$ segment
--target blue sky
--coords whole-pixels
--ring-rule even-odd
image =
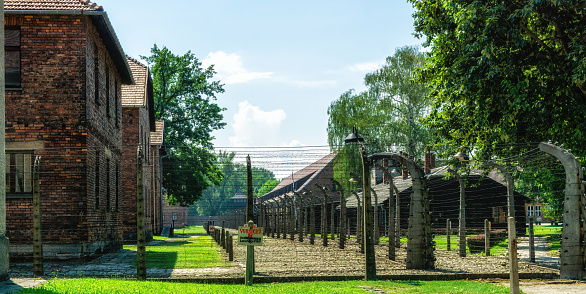
[[[321,146],[327,145],[327,107],[348,89],[363,90],[363,76],[376,68],[400,46],[421,44],[413,35],[412,7],[404,0],[366,1],[254,1],[144,0],[140,1],[96,0],[106,11],[126,54],[136,58],[142,55],[149,55],[153,44],[167,47],[176,54],[183,54],[190,49],[205,65],[215,64],[219,79],[225,83],[225,93],[218,95],[217,104],[228,109],[223,113],[227,127],[214,133],[216,147],[270,147]]]

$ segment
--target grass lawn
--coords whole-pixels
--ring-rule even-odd
[[[156,240],[161,240],[156,245],[146,246],[146,266],[149,268],[196,268],[219,267],[227,267],[232,265],[222,260],[219,251],[220,249],[210,236],[205,235],[194,238],[177,238],[157,237]],[[124,245],[124,249],[132,250],[136,250],[136,245]]]
[[[206,232],[203,226],[188,226],[184,228],[175,229],[174,232],[176,234],[198,235],[206,235]]]
[[[197,293],[278,293],[282,294],[291,293],[363,293],[381,292],[386,293],[509,293],[508,287],[488,283],[472,281],[368,281],[320,282],[257,284],[249,287],[241,285],[198,284],[188,283],[157,282],[128,280],[83,278],[70,280],[62,279],[53,279],[39,288],[27,289],[19,293],[49,293],[53,294],[78,293]]]
[[[561,237],[562,231],[561,233],[562,226],[540,225],[534,225],[534,236],[549,236],[549,254],[553,256],[559,256],[559,251],[561,248]],[[528,230],[527,233],[528,235]]]

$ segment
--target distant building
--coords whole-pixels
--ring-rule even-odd
[[[124,161],[123,176],[123,197],[122,206],[125,242],[136,242],[137,214],[137,150],[141,148],[143,155],[141,160],[142,168],[142,187],[144,195],[144,208],[146,235],[147,240],[152,239],[153,234],[160,234],[161,225],[159,219],[162,202],[160,190],[160,183],[157,188],[155,178],[158,174],[160,148],[162,144],[163,124],[158,124],[161,129],[157,130],[154,113],[153,86],[151,76],[147,66],[128,56],[127,58],[136,81],[135,85],[126,85],[122,87],[123,124],[123,157]],[[153,133],[161,138],[154,146],[150,139]]]

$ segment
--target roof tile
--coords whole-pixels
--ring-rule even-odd
[[[164,121],[157,121],[155,122],[156,128],[154,132],[150,132],[151,145],[162,145],[163,143],[164,122]]]
[[[133,74],[135,81],[135,85],[122,85],[122,107],[142,107],[146,106],[147,90],[147,80],[149,72],[147,66],[143,64],[137,60],[131,57],[127,56],[127,59]]]
[[[103,7],[98,5],[92,1],[84,0],[5,0],[4,3],[5,10],[60,10],[83,11],[104,11]]]

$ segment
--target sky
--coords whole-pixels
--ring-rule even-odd
[[[165,46],[178,55],[191,51],[206,66],[214,63],[218,78],[224,85],[225,93],[218,94],[216,104],[227,109],[223,112],[226,128],[213,132],[215,147],[274,147],[327,146],[327,107],[343,93],[351,89],[364,90],[363,79],[366,73],[374,71],[400,47],[422,43],[413,36],[413,8],[404,0],[371,1],[317,0],[276,1],[252,0],[248,1],[150,0],[135,1],[107,0],[94,0],[97,4],[103,6],[126,54],[138,59],[149,54],[153,45]]]

